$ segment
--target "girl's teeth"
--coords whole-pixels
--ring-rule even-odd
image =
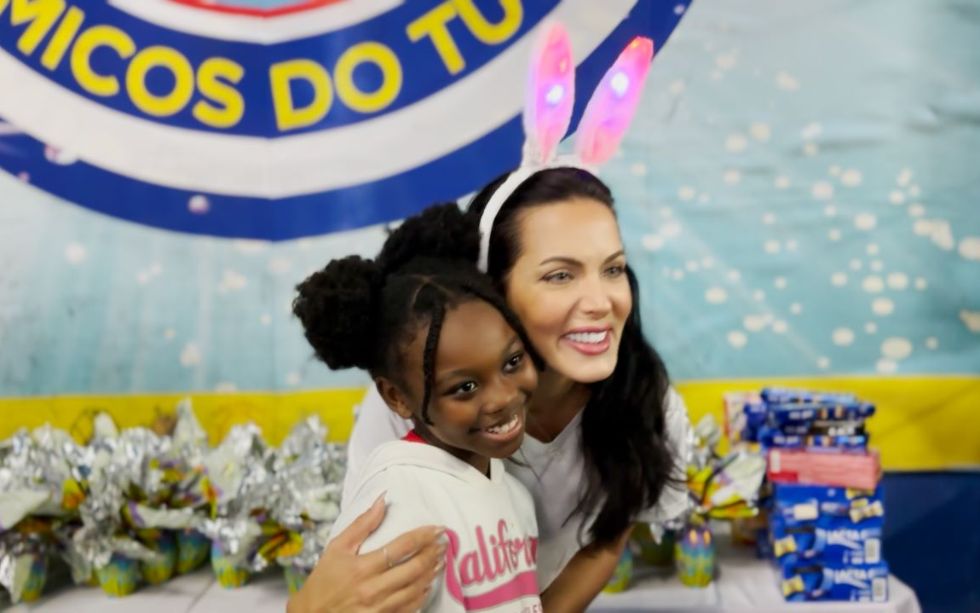
[[[515,415],[511,420],[504,424],[495,427],[487,428],[486,431],[492,434],[504,434],[509,432],[516,428],[518,424],[518,417]]]
[[[604,341],[607,335],[607,331],[603,331],[601,332],[577,333],[573,333],[566,335],[568,339],[574,342],[592,344],[598,344]]]

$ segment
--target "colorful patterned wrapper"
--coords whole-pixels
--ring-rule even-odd
[[[138,538],[148,547],[161,555],[151,560],[146,560],[141,563],[142,578],[150,585],[160,584],[168,580],[173,576],[177,560],[177,546],[175,537],[171,531],[161,530],[141,530]]]
[[[47,556],[42,552],[29,550],[16,553],[9,551],[0,554],[0,585],[7,590],[13,603],[35,601],[41,596],[47,577]]]
[[[47,556],[43,554],[26,554],[31,560],[28,575],[21,591],[20,598],[22,602],[33,602],[40,598],[43,591],[47,576]]]
[[[100,585],[105,593],[111,596],[118,597],[129,595],[136,591],[140,581],[140,566],[139,561],[114,553],[107,565],[97,568],[97,573]]]
[[[627,546],[623,552],[611,578],[602,591],[608,593],[616,593],[624,591],[628,588],[632,578],[634,566],[632,551]]]
[[[283,568],[285,580],[290,594],[293,594],[299,591],[305,583],[308,574],[305,570],[292,566],[284,566]]]
[[[198,568],[207,560],[211,546],[210,540],[197,530],[185,529],[176,533],[177,553],[177,574],[186,574]]]
[[[211,549],[211,559],[212,567],[219,584],[225,588],[235,588],[243,586],[248,580],[250,574],[247,568],[244,568],[234,561],[223,552],[218,542],[213,542]]]
[[[675,555],[679,577],[682,583],[689,587],[707,587],[714,578],[715,558],[715,551],[712,535],[707,525],[689,524],[679,533],[675,549]]]

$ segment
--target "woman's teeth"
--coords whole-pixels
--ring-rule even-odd
[[[507,434],[519,426],[519,419],[517,415],[514,415],[509,421],[503,424],[485,429],[486,432],[493,434]]]
[[[566,338],[576,343],[593,344],[599,344],[605,341],[609,331],[603,331],[601,332],[595,332],[573,333],[567,334]]]

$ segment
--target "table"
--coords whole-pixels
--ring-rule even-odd
[[[769,561],[755,559],[749,551],[721,548],[719,552],[717,579],[707,588],[696,589],[683,586],[676,577],[653,574],[649,569],[640,569],[630,589],[618,594],[602,594],[588,611],[598,613],[637,613],[645,611],[681,611],[685,613],[786,613],[813,613],[817,611],[829,613],[921,613],[919,602],[911,588],[892,574],[889,578],[889,601],[885,603],[857,603],[837,602],[787,603],[777,588],[776,571]]]
[[[723,547],[719,551],[719,577],[710,587],[699,589],[686,588],[674,577],[657,575],[652,569],[639,569],[632,588],[620,594],[602,594],[589,610],[595,613],[622,613],[648,611],[677,611],[687,613],[729,612],[736,613],[779,612],[806,613],[818,611],[830,613],[920,613],[921,609],[913,591],[896,577],[890,577],[890,598],[888,603],[785,603],[777,589],[774,569],[768,562],[754,559],[750,552]],[[247,586],[237,589],[224,589],[217,584],[210,570],[206,569],[186,576],[179,577],[160,586],[145,588],[126,598],[109,598],[97,588],[69,587],[46,594],[38,603],[9,607],[8,613],[182,613],[283,613],[287,595],[285,581],[278,570],[255,577]]]

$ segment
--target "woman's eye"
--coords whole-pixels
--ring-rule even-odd
[[[618,277],[624,274],[626,269],[625,265],[614,265],[606,269],[607,276],[614,277]]]
[[[561,283],[570,280],[572,277],[570,273],[566,271],[559,271],[545,275],[544,280],[547,282]]]
[[[505,364],[505,371],[509,372],[513,372],[517,370],[523,362],[525,356],[524,352],[520,352],[515,354],[508,359]]]

